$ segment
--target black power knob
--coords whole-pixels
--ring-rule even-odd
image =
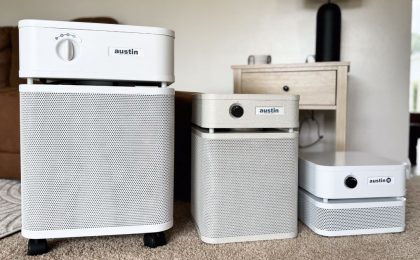
[[[357,179],[353,177],[349,176],[348,178],[347,176],[344,182],[347,187],[352,189],[356,187],[358,182],[357,183]]]
[[[242,117],[243,113],[244,115],[244,109],[240,106],[241,105],[235,104],[230,107],[230,114],[234,117],[238,118]]]

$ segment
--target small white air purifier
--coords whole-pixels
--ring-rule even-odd
[[[43,254],[48,251],[47,238],[59,238],[144,233],[145,246],[154,247],[167,243],[163,232],[173,226],[173,168],[174,146],[174,90],[165,86],[173,82],[173,32],[160,28],[66,22],[26,20],[19,22],[20,40],[20,77],[28,79],[28,84],[20,85],[20,113],[22,196],[22,235],[28,239],[28,255]]]
[[[300,153],[299,158],[299,219],[316,233],[325,236],[339,236],[399,232],[405,231],[405,168],[404,164],[370,154],[358,152],[338,152],[314,153]]]
[[[206,94],[198,94],[193,97],[192,132],[192,188],[191,209],[201,240],[207,243],[223,243],[247,241],[290,238],[297,237],[298,133],[298,96],[232,94],[228,95]]]

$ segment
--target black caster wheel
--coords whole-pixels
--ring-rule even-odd
[[[40,255],[48,252],[48,244],[46,239],[29,239],[28,244],[27,256],[28,255],[32,256],[35,255]]]
[[[151,248],[155,248],[157,247],[166,245],[167,243],[164,232],[159,232],[155,233],[148,233],[144,234],[144,246]]]

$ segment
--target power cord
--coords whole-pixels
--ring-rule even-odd
[[[311,116],[301,121],[299,127],[299,134],[300,136],[302,127],[306,122],[309,126],[310,121],[314,122],[317,128],[317,136],[318,134],[317,140],[309,144],[303,145],[299,145],[299,148],[307,148],[312,146],[316,144],[321,141],[324,137],[320,132],[320,125],[318,121],[315,117],[315,113],[312,109],[311,114]]]

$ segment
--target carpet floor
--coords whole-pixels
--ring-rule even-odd
[[[21,230],[21,225],[21,195],[20,188],[21,186],[19,181],[12,180],[0,179],[0,239]]]
[[[294,239],[251,242],[216,245],[206,244],[200,241],[190,216],[188,202],[175,202],[175,227],[167,233],[169,241],[168,246],[152,249],[143,247],[142,235],[113,236],[65,239],[56,239],[48,241],[51,248],[49,253],[41,256],[33,257],[26,257],[26,241],[19,232],[0,240],[0,259],[201,259],[335,259],[420,259],[420,177],[414,177],[408,182],[407,191],[407,200],[406,231],[402,233],[329,238],[318,236],[301,223],[299,225],[299,236]]]

